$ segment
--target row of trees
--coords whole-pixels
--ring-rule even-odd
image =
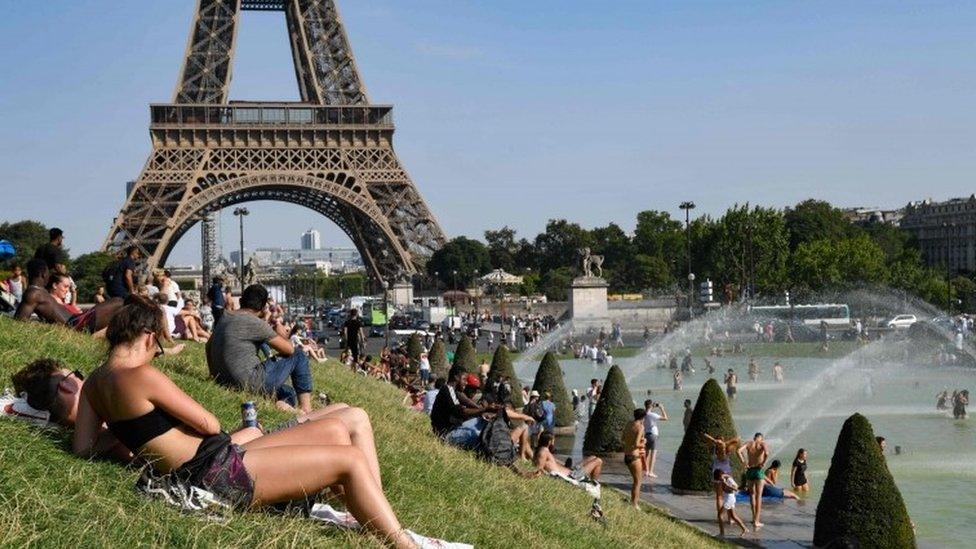
[[[848,220],[842,211],[828,203],[810,199],[784,210],[748,205],[733,205],[719,219],[706,215],[694,219],[686,229],[683,222],[662,211],[643,211],[638,214],[632,235],[613,223],[590,230],[563,219],[549,221],[544,231],[531,240],[520,237],[509,227],[484,232],[484,242],[459,236],[437,251],[428,263],[428,272],[445,287],[462,286],[497,267],[524,276],[523,293],[544,293],[551,299],[564,299],[572,278],[578,274],[579,248],[587,247],[604,257],[604,271],[612,292],[670,291],[686,288],[689,242],[692,270],[700,281],[710,279],[715,286],[717,300],[726,286],[735,297],[745,294],[779,300],[786,290],[800,299],[815,293],[867,284],[882,284],[901,289],[944,307],[949,299],[949,286],[943,271],[926,268],[914,239],[906,232],[888,224],[857,225]],[[960,277],[952,282],[952,298],[970,300],[976,287],[969,278]]]

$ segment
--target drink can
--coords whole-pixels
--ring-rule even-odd
[[[242,423],[244,427],[258,427],[257,412],[254,401],[246,401],[242,403],[241,408]]]

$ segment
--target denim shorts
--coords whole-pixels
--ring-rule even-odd
[[[480,417],[476,417],[468,420],[446,434],[444,439],[450,444],[469,450],[476,448],[480,441],[480,435],[487,422]]]

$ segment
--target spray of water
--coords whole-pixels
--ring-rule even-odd
[[[534,376],[537,368],[545,352],[557,348],[561,341],[567,337],[572,333],[573,327],[572,322],[564,322],[555,329],[543,336],[530,347],[523,351],[513,365],[517,378],[524,380],[529,379],[529,376]]]

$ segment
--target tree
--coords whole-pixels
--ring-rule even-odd
[[[429,353],[429,359],[431,366],[432,375],[436,378],[448,378],[449,370],[444,343],[439,337],[433,343]]]
[[[410,372],[417,372],[419,369],[421,355],[424,351],[424,347],[419,335],[416,333],[411,334],[407,343],[407,354],[409,358]]]
[[[544,355],[536,374],[532,389],[544,395],[547,391],[551,393],[556,407],[555,418],[556,427],[574,426],[575,418],[570,397],[565,387],[562,370],[554,353],[550,351]]]
[[[41,223],[31,220],[24,220],[12,223],[6,222],[0,224],[0,239],[9,241],[15,246],[16,255],[1,263],[8,266],[16,263],[23,267],[34,255],[37,248],[49,241],[48,228]]]
[[[618,270],[631,261],[634,251],[631,240],[625,232],[616,223],[611,223],[604,227],[597,227],[590,231],[593,240],[592,253],[604,256],[604,268]]]
[[[477,364],[476,352],[468,336],[464,335],[461,338],[455,350],[454,359],[450,372],[451,376],[455,371],[461,371],[467,373],[473,373],[477,374],[478,365]]]
[[[568,291],[572,283],[574,270],[569,267],[563,267],[545,272],[542,276],[538,286],[541,292],[545,294],[550,300],[561,301],[565,301],[568,296]]]
[[[673,487],[680,490],[707,492],[713,490],[712,465],[712,454],[710,445],[703,435],[707,434],[727,440],[737,437],[737,433],[725,395],[715,379],[709,379],[703,385],[696,402],[692,417],[681,444],[676,455],[671,480]],[[731,456],[735,478],[742,474],[742,465],[737,456]]]
[[[957,276],[951,280],[952,291],[954,298],[958,300],[957,307],[959,311],[970,312],[976,310],[976,284],[970,279],[964,276]]]
[[[515,257],[519,250],[519,246],[515,239],[516,231],[506,226],[498,230],[486,230],[484,234],[492,267],[510,272],[515,269]]]
[[[452,287],[456,281],[460,290],[478,275],[487,274],[491,269],[491,263],[488,249],[479,241],[461,236],[451,240],[433,254],[427,263],[426,267],[429,274],[437,277],[444,286]]]
[[[734,282],[741,288],[747,288],[750,284],[760,292],[777,293],[784,288],[787,276],[788,236],[782,212],[773,208],[751,207],[746,204],[732,206],[717,222],[716,241],[714,262],[715,272],[723,275],[719,282]]]
[[[522,386],[514,370],[510,353],[506,345],[502,344],[497,347],[493,356],[488,376],[489,385],[503,377],[507,377],[510,381],[512,389],[511,403],[515,409],[520,410],[524,405],[522,394]]]
[[[562,268],[571,268],[578,264],[578,249],[585,247],[592,247],[593,243],[591,234],[576,223],[571,223],[564,219],[550,220],[546,226],[545,232],[538,235],[535,240],[535,249],[538,256],[538,267],[544,273]]]
[[[72,262],[71,274],[78,288],[78,302],[92,302],[96,291],[99,287],[104,285],[101,274],[107,267],[116,261],[115,257],[111,254],[103,252],[94,252],[81,255]]]
[[[794,250],[802,243],[823,239],[834,241],[855,236],[860,232],[859,228],[851,223],[844,215],[843,211],[824,201],[813,199],[806,199],[792,208],[787,208],[783,215],[786,227],[789,234],[789,242],[790,250]]]
[[[633,414],[636,407],[625,378],[618,365],[613,365],[608,372],[601,395],[587,427],[584,438],[583,451],[584,455],[603,455],[623,451],[622,438],[623,431],[629,422],[633,420]]]
[[[678,265],[684,265],[686,261],[686,252],[684,226],[681,221],[673,219],[667,212],[649,210],[639,212],[634,233],[633,244],[637,253],[641,253],[653,257],[659,257],[665,259],[674,259]]]
[[[848,540],[865,547],[887,547],[912,548],[916,546],[912,525],[903,500],[878,445],[870,422],[862,415],[855,413],[846,420],[840,432],[816,512],[813,544],[822,547],[840,540]]]

